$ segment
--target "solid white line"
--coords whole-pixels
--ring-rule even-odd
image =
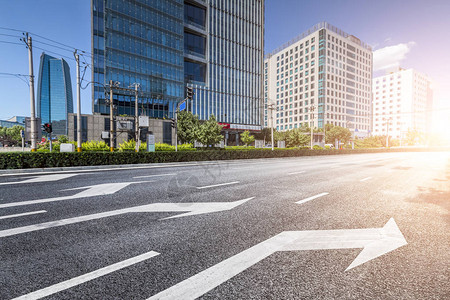
[[[0,220],[3,219],[5,219],[17,217],[30,215],[44,213],[48,212],[45,210],[39,210],[41,211],[37,211],[24,213],[17,214],[4,216],[0,216]]]
[[[365,178],[360,180],[362,182],[372,179],[371,178],[373,177],[369,177]]]
[[[204,189],[214,187],[229,185],[235,184],[239,183],[239,181],[235,181],[235,182],[224,183],[220,184],[206,186],[198,187],[195,188],[199,189]]]
[[[165,176],[174,176],[178,174],[172,173],[169,174],[159,174],[151,175],[139,176],[133,177],[133,179],[142,178],[154,177]]]
[[[54,285],[48,287],[13,299],[13,300],[24,299],[40,299],[59,292],[73,287],[89,281],[116,271],[135,264],[146,260],[155,256],[159,255],[160,253],[153,251],[151,251],[144,254],[125,260],[103,268],[94,271]]]
[[[294,172],[288,173],[288,175],[292,175],[304,173],[307,171],[297,171],[299,172]]]
[[[310,197],[296,202],[298,204],[302,204],[315,199],[329,194],[328,192],[326,192],[313,196]]]

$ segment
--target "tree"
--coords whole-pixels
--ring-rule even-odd
[[[334,126],[329,130],[326,131],[326,143],[330,143],[334,144],[335,140],[339,140],[341,142],[345,144],[346,143],[350,140],[352,135],[349,129],[338,126]]]
[[[253,142],[255,141],[255,137],[250,135],[249,131],[244,131],[240,136],[241,139],[243,143],[247,146]]]
[[[205,146],[214,145],[218,143],[222,140],[223,140],[223,136],[221,134],[222,126],[219,125],[216,120],[214,116],[215,115],[211,115],[209,119],[201,124],[199,127],[197,138],[198,141]]]
[[[286,139],[286,134],[285,132],[281,132],[274,130],[274,142],[276,145],[278,141],[285,141]]]
[[[65,135],[61,135],[57,137],[59,143],[68,143],[69,141],[68,137]]]
[[[3,145],[8,146],[15,146],[20,144],[21,142],[21,136],[20,131],[25,129],[23,128],[25,127],[18,125],[16,125],[10,128],[2,127],[0,127],[0,141]]]
[[[286,139],[287,147],[298,147],[307,145],[310,141],[310,137],[303,132],[301,128],[296,128],[286,132]]]
[[[199,130],[199,123],[198,116],[194,115],[190,112],[183,111],[178,113],[177,120],[177,133],[178,139],[182,144],[189,143],[193,144],[197,137]]]
[[[406,135],[405,140],[405,144],[413,146],[411,145],[423,144],[425,139],[424,140],[424,135],[419,131],[415,129],[409,129]]]
[[[271,140],[271,128],[267,127],[265,128],[263,128],[260,133],[258,133],[254,134],[255,139],[262,140],[264,140],[266,142],[270,142]]]

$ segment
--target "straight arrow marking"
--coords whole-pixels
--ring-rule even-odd
[[[73,287],[116,271],[138,263],[159,255],[160,253],[154,251],[150,251],[141,255],[122,261],[100,269],[94,271],[62,282],[22,296],[12,299],[15,300],[29,300],[40,299],[59,292]]]
[[[88,215],[54,221],[4,230],[0,231],[0,238],[16,235],[28,232],[32,232],[49,228],[62,226],[93,220],[114,216],[129,213],[139,213],[162,212],[187,212],[164,219],[168,219],[189,216],[210,213],[230,210],[254,198],[255,197],[232,202],[215,202],[193,203],[157,203],[110,211]]]
[[[81,198],[98,196],[105,195],[113,194],[126,187],[134,183],[147,183],[153,181],[139,181],[137,182],[111,183],[89,186],[73,188],[64,190],[64,191],[85,189],[87,189],[74,195],[68,196],[58,197],[43,199],[24,201],[10,203],[0,204],[0,209],[2,208],[22,206],[29,205],[52,202],[59,201]]]
[[[366,177],[366,178],[359,180],[362,182],[366,181],[371,179],[373,177]]]
[[[307,198],[296,202],[298,204],[302,204],[315,199],[329,194],[328,192],[326,192],[313,196]]]
[[[361,252],[346,270],[346,271],[407,244],[405,239],[395,223],[394,219],[391,218],[383,228],[369,229],[328,230],[320,231],[287,231],[279,234],[225,260],[177,284],[147,299],[147,300],[166,299],[196,299],[277,251],[288,251],[311,250],[334,249],[363,248]]]
[[[31,178],[23,181],[9,182],[0,183],[0,185],[10,185],[17,184],[34,183],[43,182],[56,181],[72,177],[77,175],[79,174],[54,174],[52,175],[43,175]]]

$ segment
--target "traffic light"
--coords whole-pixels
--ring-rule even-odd
[[[187,99],[192,101],[193,100],[194,92],[193,88],[188,86],[186,89]]]
[[[45,122],[44,127],[45,132],[50,133],[52,133],[52,124],[50,123],[46,123]]]
[[[175,119],[172,119],[171,122],[171,126],[172,128],[176,128],[176,123]]]

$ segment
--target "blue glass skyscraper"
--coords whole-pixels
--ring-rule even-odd
[[[73,101],[72,88],[70,74],[70,69],[67,63],[64,59],[58,59],[43,53],[41,54],[38,81],[37,106],[37,115],[41,120],[42,124],[47,123],[52,123],[53,131],[54,135],[67,135],[67,127],[68,113],[73,113]]]
[[[195,90],[194,100],[189,105],[189,109],[201,119],[207,119],[211,114],[215,115],[219,122],[235,124],[256,126],[261,125],[263,88],[262,83],[264,19],[264,0],[242,0],[238,1],[208,0],[92,0],[93,72],[93,113],[109,114],[109,106],[105,100],[105,86],[111,81],[120,82],[121,87],[127,87],[134,83],[140,83],[139,112],[151,117],[160,118],[172,118],[177,103],[185,98],[186,86],[193,86]],[[117,114],[134,115],[134,96],[118,91],[114,97],[114,103],[117,108]]]

